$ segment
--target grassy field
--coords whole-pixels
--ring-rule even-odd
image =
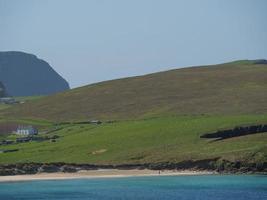
[[[205,114],[216,115],[251,114],[263,114],[267,113],[267,107],[266,103],[267,95],[267,64],[257,64],[253,61],[239,61],[218,65],[185,68],[156,73],[143,76],[113,80],[86,86],[43,98],[0,111],[0,115],[7,117],[45,119],[52,121],[70,121],[90,119],[118,120],[143,118],[155,116],[175,115],[194,115]]]
[[[29,101],[41,99],[41,98],[45,96],[26,96],[24,97],[13,97],[16,101],[23,102],[29,102]],[[0,110],[3,110],[11,107],[15,105],[9,104],[0,103]]]
[[[267,115],[237,115],[235,116],[172,116],[130,121],[122,121],[111,123],[106,123],[99,125],[79,124],[81,125],[73,124],[63,126],[63,129],[49,134],[61,136],[56,142],[45,141],[43,142],[34,142],[5,146],[5,149],[20,149],[16,152],[4,153],[0,154],[0,163],[35,162],[53,162],[84,163],[107,164],[143,163],[172,162],[177,162],[185,160],[194,160],[220,157],[229,160],[244,160],[246,159],[267,160],[266,148],[267,134],[265,133],[258,134],[239,137],[218,141],[213,141],[205,139],[199,139],[201,134],[214,131],[220,129],[232,128],[238,125],[246,125],[267,123]]]
[[[27,102],[28,101],[37,100],[42,98],[46,96],[39,95],[37,96],[27,96],[13,97],[18,101],[22,101]]]
[[[0,106],[0,110],[3,110],[8,108],[12,105],[2,104],[1,102]]]

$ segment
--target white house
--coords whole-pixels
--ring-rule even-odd
[[[26,136],[31,135],[36,135],[38,134],[38,130],[35,128],[31,126],[19,126],[16,131],[16,134],[21,135],[28,135]]]

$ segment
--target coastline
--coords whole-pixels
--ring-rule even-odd
[[[214,171],[207,171],[185,170],[161,170],[139,169],[124,170],[118,169],[99,169],[97,170],[82,170],[77,172],[71,173],[58,172],[52,173],[42,173],[27,175],[18,175],[4,176],[0,176],[0,183],[7,182],[33,181],[50,180],[63,180],[84,179],[108,178],[136,177],[155,176],[177,176],[200,175],[206,175],[219,174]]]

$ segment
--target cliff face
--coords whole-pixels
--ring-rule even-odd
[[[69,89],[69,85],[67,81],[62,78],[48,63],[40,59],[33,55],[21,52],[0,52],[0,81],[4,84],[9,95],[16,96],[48,95],[63,91]]]

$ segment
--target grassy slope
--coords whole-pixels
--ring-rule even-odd
[[[24,96],[16,97],[14,98],[18,101],[24,101],[24,102],[36,100],[43,98],[45,96],[39,95],[37,96]]]
[[[4,104],[1,103],[0,106],[0,110],[2,110],[6,109],[10,107],[10,105]]]
[[[28,102],[33,100],[37,100],[42,98],[43,97],[45,96],[26,96],[24,97],[14,97],[17,101],[21,101]],[[7,104],[0,103],[0,110],[3,110],[11,107],[15,105]]]
[[[7,124],[26,125],[32,125],[37,127],[40,129],[49,127],[52,123],[46,120],[30,119],[21,119],[16,117],[18,116],[15,116],[11,119],[9,119],[4,116],[0,116],[0,130],[1,128],[1,126],[5,126]],[[18,101],[29,102],[37,100],[42,98],[44,96],[28,96],[26,97],[13,97]],[[0,110],[2,110],[10,108],[16,105],[17,104],[0,104]],[[8,133],[4,133],[1,131],[0,132],[0,140],[4,139]]]
[[[34,142],[16,145],[12,145],[7,148],[11,149],[18,148],[18,152],[0,154],[0,163],[33,162],[57,162],[61,161],[71,163],[82,163],[111,164],[161,162],[165,161],[178,162],[183,160],[221,157],[230,160],[260,159],[266,161],[266,148],[267,134],[264,133],[234,138],[215,142],[205,139],[199,139],[200,134],[220,129],[229,128],[238,125],[245,125],[263,123],[267,123],[267,115],[242,115],[240,116],[219,116],[171,117],[152,118],[144,120],[126,121],[100,125],[70,125],[62,130],[52,133],[61,136],[58,142],[53,143],[49,141],[43,142]]]
[[[108,120],[119,119],[119,122],[99,126],[85,125],[70,125],[62,130],[53,133],[61,136],[57,143],[52,143],[48,141],[39,143],[35,142],[8,146],[4,148],[19,148],[18,152],[0,154],[0,163],[29,162],[59,162],[57,161],[84,163],[99,163],[106,164],[158,162],[167,161],[178,162],[183,160],[221,157],[229,160],[246,159],[251,160],[255,159],[267,161],[267,151],[266,147],[267,133],[239,137],[215,142],[199,138],[200,134],[226,128],[230,128],[240,125],[267,123],[267,66],[260,64],[256,65],[251,62],[243,61],[214,66],[187,68],[152,74],[144,76],[104,82],[87,86],[51,96],[0,111],[3,119],[26,119],[28,123],[30,118],[35,119],[33,122],[42,123],[36,119],[45,119],[53,121],[82,120],[90,118]]]
[[[92,119],[104,119],[108,120],[117,119],[132,119],[173,114],[181,115],[186,114],[190,115],[195,114],[222,114],[226,115],[239,114],[262,114],[267,113],[266,98],[267,100],[267,66],[263,64],[254,64],[250,61],[242,61],[219,65],[202,67],[194,67],[174,70],[147,75],[138,77],[128,78],[104,82],[79,88],[55,95],[47,97],[0,111],[0,114],[6,117],[39,118],[57,121]]]

